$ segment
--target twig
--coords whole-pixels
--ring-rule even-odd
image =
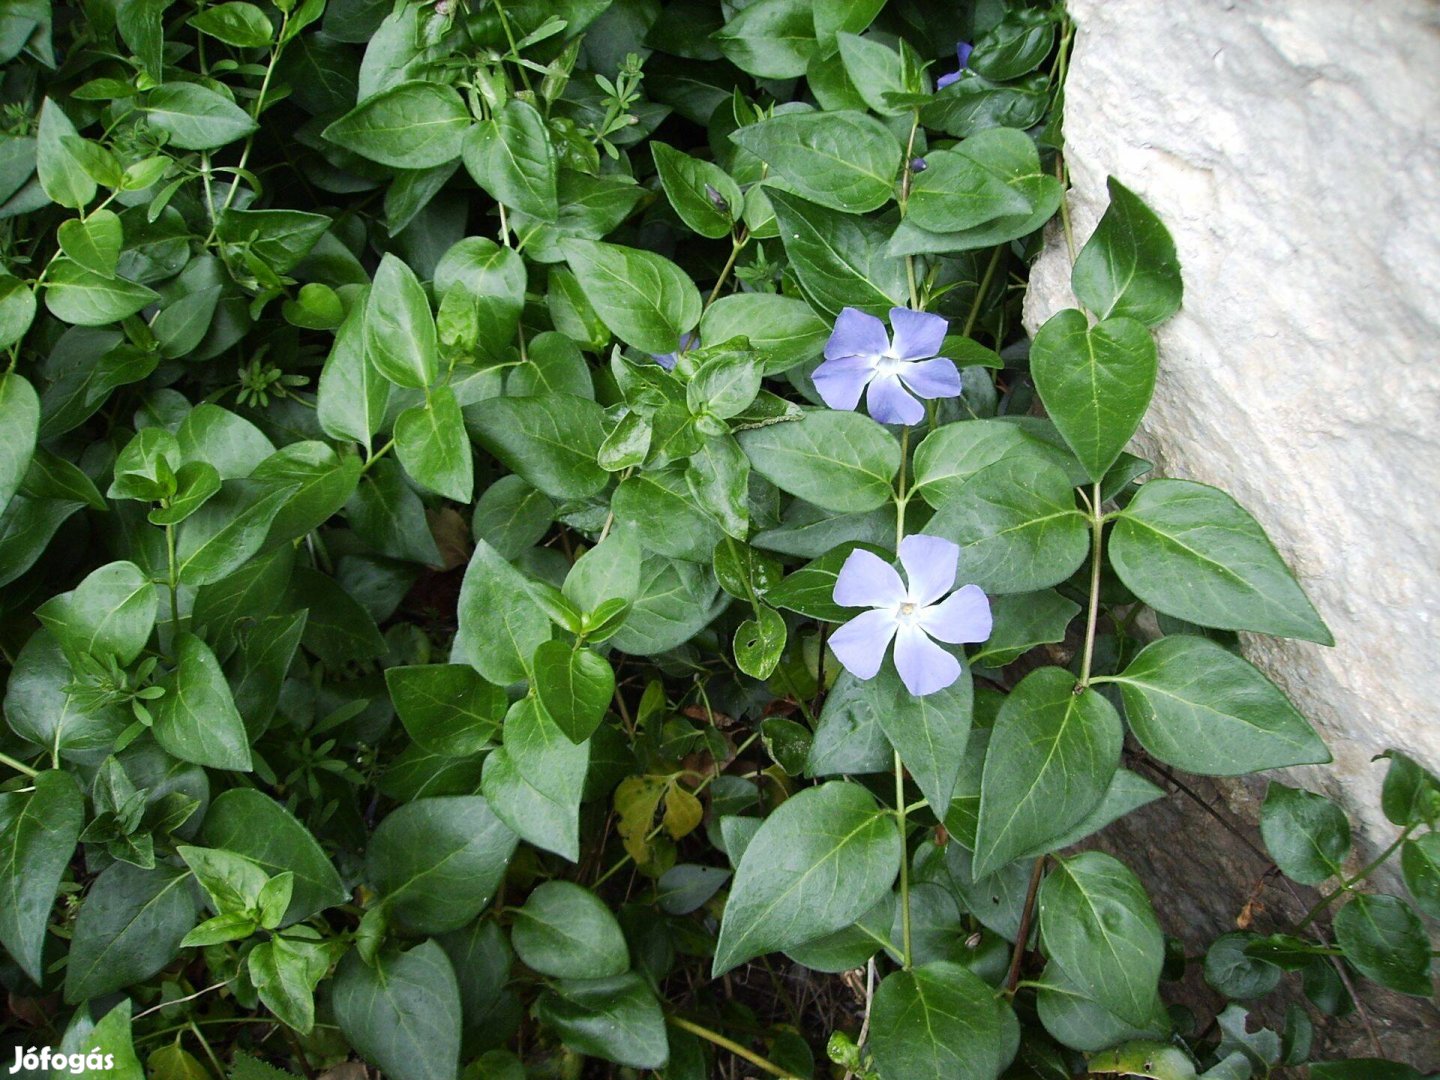
[[[1047,857],[1042,856],[1036,859],[1033,867],[1022,912],[1016,941],[1005,986],[1006,996],[1013,996],[1019,980],[1020,970],[1030,929],[1039,889],[1042,879]]]

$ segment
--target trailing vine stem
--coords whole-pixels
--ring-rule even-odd
[[[706,1040],[740,1057],[773,1076],[794,1080],[794,1074],[784,1069],[756,1053],[726,1037],[703,1026],[676,1015],[669,1015],[666,1019],[672,1025]]]
[[[1295,927],[1297,933],[1307,928],[1340,897],[1352,890],[1355,885],[1364,880],[1390,858],[1404,843],[1419,825],[1412,822],[1404,828],[1390,845],[1386,848],[1373,860],[1353,875],[1341,879],[1340,885],[1320,898]]]
[[[1043,880],[1047,857],[1041,856],[1035,860],[1032,870],[1022,911],[1015,943],[1005,985],[1005,995],[1012,998],[1017,989],[1026,943],[1029,936],[1040,885]]]
[[[899,752],[894,753],[894,767],[896,798],[896,811],[901,842],[901,859],[899,883],[902,926],[902,968],[910,970],[912,957],[911,940],[911,916],[909,898],[907,835],[908,827],[908,810],[904,798],[904,769]]]
[[[1076,692],[1089,688],[1100,601],[1101,571],[1103,530],[1105,518],[1101,508],[1102,498],[1101,483],[1095,482],[1092,486],[1092,490],[1089,507],[1092,538],[1090,587],[1083,655],[1079,679]]]

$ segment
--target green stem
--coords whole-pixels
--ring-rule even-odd
[[[178,570],[177,566],[175,532],[173,524],[166,524],[165,530],[167,549],[167,583],[169,591],[172,625],[171,636],[172,648],[175,636],[179,633],[180,620],[178,606]]]
[[[520,61],[520,56],[515,38],[503,5],[499,0],[495,0],[494,6],[510,49],[510,56],[520,74],[522,82],[527,92],[533,93],[526,69]]]
[[[1394,854],[1403,844],[1417,827],[1418,823],[1412,823],[1404,828],[1394,841],[1378,856],[1350,878],[1342,878],[1341,884],[1337,888],[1325,895],[1312,907],[1295,927],[1296,934],[1308,927],[1338,898],[1351,890],[1355,884],[1365,879]]]
[[[794,1074],[786,1070],[722,1035],[707,1028],[678,1016],[672,1015],[667,1017],[667,1021],[674,1026],[698,1036],[724,1049],[772,1075],[790,1080],[794,1080]]]
[[[702,309],[702,313],[717,299],[721,290],[731,274],[741,252],[748,243],[749,235],[743,227],[738,236],[732,237],[732,250],[717,279],[713,288]]]
[[[38,771],[30,767],[3,753],[0,753],[0,763],[18,772],[31,778],[38,776]]]
[[[1089,687],[1100,602],[1103,527],[1105,518],[1101,510],[1101,484],[1097,482],[1092,485],[1092,500],[1090,508],[1090,519],[1092,536],[1090,589],[1083,657],[1077,691]]]
[[[907,425],[902,428],[900,461],[897,492],[895,499],[897,517],[896,526],[896,547],[897,553],[904,536],[905,512],[909,497],[907,489],[907,463],[910,429]]]
[[[970,337],[981,310],[984,299],[988,294],[1004,245],[995,248],[982,278],[962,331],[962,337]]]
[[[907,970],[911,968],[911,916],[909,898],[907,835],[908,827],[908,808],[904,800],[903,765],[897,750],[894,754],[894,766],[898,825],[902,847],[902,857],[900,869],[900,898],[902,925],[902,967]]]
[[[394,438],[392,438],[378,450],[371,454],[362,467],[360,475],[363,476],[380,459],[392,449],[395,444]]]

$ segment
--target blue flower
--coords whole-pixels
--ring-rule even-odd
[[[973,46],[966,42],[957,42],[956,49],[959,65],[957,70],[940,76],[936,82],[936,91],[941,90],[956,82],[967,67],[969,58],[973,50]]]
[[[893,343],[880,319],[849,307],[842,309],[824,351],[825,360],[811,375],[819,395],[830,408],[853,411],[868,386],[868,414],[886,424],[915,424],[925,417],[925,407],[917,400],[960,396],[962,389],[960,373],[952,360],[937,356],[945,336],[948,321],[937,315],[894,307],[889,314],[894,333]]]
[[[673,370],[677,363],[680,355],[700,346],[699,335],[691,331],[681,335],[676,351],[665,354],[652,354],[652,358],[663,368],[667,370]]]
[[[935,642],[954,644],[981,642],[989,638],[993,626],[988,599],[979,587],[971,583],[954,592],[960,547],[944,538],[915,533],[899,544],[899,559],[908,580],[908,587],[891,564],[863,548],[853,551],[839,571],[832,600],[842,606],[871,608],[838,628],[829,638],[830,647],[847,671],[865,681],[876,675],[893,638],[895,666],[904,685],[916,697],[943,690],[955,682],[963,669],[955,656]]]

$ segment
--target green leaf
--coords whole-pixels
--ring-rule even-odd
[[[1114,316],[1091,326],[1083,312],[1068,308],[1049,319],[1036,334],[1031,349],[1031,372],[1048,414],[1093,481],[1102,480],[1136,430],[1151,400],[1158,364],[1155,344],[1147,327],[1132,319]]]
[[[298,940],[292,937],[275,935],[251,950],[247,959],[247,971],[260,999],[282,1022],[304,1035],[313,1029],[315,1018],[314,989],[330,968],[331,949],[317,941]]]
[[[521,961],[541,975],[570,979],[600,979],[622,974],[630,968],[629,950],[618,922],[603,901],[587,889],[567,881],[548,881],[537,886],[521,908],[515,911],[511,935],[512,944]]]
[[[22,376],[13,371],[0,375],[0,514],[8,507],[26,475],[35,451],[40,412],[40,402],[31,384]]]
[[[644,1070],[663,1068],[669,1059],[669,1044],[663,1014],[653,992],[638,973],[627,972],[610,978],[593,980],[564,980],[554,985],[553,992],[542,996],[537,1005],[537,1014],[542,1023],[556,1032],[564,1044],[575,1051]]]
[[[882,317],[893,306],[904,306],[908,293],[904,259],[886,253],[889,231],[883,223],[829,209],[774,188],[769,193],[784,250],[803,294],[813,307],[833,318],[843,307],[852,307]]]
[[[315,247],[334,222],[327,215],[290,210],[239,210],[231,208],[223,212],[216,225],[216,236],[234,249],[237,256],[244,258],[243,252],[248,252],[259,258],[275,273],[287,273],[294,269]]]
[[[906,91],[907,60],[897,51],[878,39],[861,37],[856,34],[842,32],[835,35],[835,40],[846,75],[860,97],[870,109],[884,116],[901,114],[905,109],[891,106],[885,99],[886,93],[902,93]],[[817,28],[820,16],[817,10]]]
[[[1018,857],[1062,836],[1094,810],[1104,796],[1119,763],[1123,734],[1119,717],[1108,701],[1093,689],[1075,694],[1075,676],[1061,668],[1046,666],[1027,675],[1006,698],[995,721],[985,761],[976,842],[975,877],[983,878]]]
[[[1110,204],[1096,229],[1076,259],[1072,275],[1072,287],[1076,296],[1102,319],[1114,316],[1127,316],[1152,327],[1168,319],[1180,306],[1182,295],[1180,268],[1172,239],[1163,223],[1140,199],[1112,177],[1108,181]]]
[[[1283,976],[1281,968],[1265,960],[1247,954],[1248,945],[1259,940],[1258,934],[1246,932],[1224,934],[1214,940],[1207,951],[1204,960],[1205,981],[1216,991],[1233,1000],[1248,1000],[1266,996],[1278,986]]]
[[[380,458],[362,476],[355,494],[344,510],[354,532],[362,541],[380,554],[428,566],[440,566],[443,562],[427,520],[424,506],[397,463],[387,458]]]
[[[176,851],[193,873],[209,899],[211,908],[221,915],[238,914],[253,915],[258,908],[260,896],[270,877],[252,860],[226,850],[180,845]]]
[[[373,434],[382,426],[390,393],[390,384],[374,369],[366,358],[363,325],[366,303],[355,302],[336,332],[335,341],[319,377],[316,416],[325,433],[335,439],[357,441],[369,451]]]
[[[973,228],[996,219],[1030,213],[1031,201],[1022,190],[1006,182],[1007,177],[979,161],[974,152],[937,150],[926,156],[925,167],[913,180],[906,220],[919,228],[939,233],[951,233]]]
[[[946,961],[937,961],[885,976],[875,993],[871,1017],[873,1033],[869,1044],[882,1077],[944,1077],[948,1080],[992,1080],[1009,1064],[1019,1042],[1019,1025],[1008,1003],[996,997],[994,990],[968,967]]]
[[[1063,641],[1068,627],[1081,610],[1080,605],[1052,590],[1044,590],[1039,592],[1005,595],[992,598],[991,605],[993,626],[991,635],[970,658],[975,667],[999,668],[1014,661],[1030,649],[1038,645]]]
[[[524,575],[509,564],[482,539],[477,544],[463,579],[458,605],[458,628],[452,649],[451,662],[469,664],[491,683],[504,686],[527,678],[529,662],[537,647],[551,636],[550,620],[531,594]]]
[[[698,159],[658,141],[651,141],[650,146],[662,186],[671,205],[684,223],[701,236],[719,238],[730,234],[737,216],[743,206],[743,197],[738,186],[728,173],[712,162]],[[728,340],[728,337],[712,337],[714,341]]]
[[[201,32],[227,44],[243,48],[261,48],[269,45],[274,35],[274,28],[262,10],[254,5],[236,0],[229,1],[203,10],[189,19],[189,25]]]
[[[244,722],[235,707],[230,689],[209,646],[194,634],[182,633],[177,636],[175,649],[176,667],[166,683],[166,694],[152,705],[155,738],[165,750],[182,760],[218,769],[249,771],[253,766]]]
[[[822,508],[843,513],[875,509],[893,497],[891,485],[900,465],[899,445],[879,423],[856,412],[811,411],[798,421],[743,432],[737,437],[756,471],[785,491]]]
[[[903,853],[901,839],[888,813],[880,808],[865,789],[839,780],[801,791],[786,801],[765,820],[741,858],[723,917],[711,975],[716,977],[751,958],[819,938],[853,923],[891,890]]]
[[[495,814],[526,841],[575,862],[579,857],[578,811],[590,755],[590,743],[573,744],[530,695],[514,704],[504,722],[504,745],[486,758],[481,787]]]
[[[534,104],[512,97],[490,120],[471,127],[464,137],[462,151],[465,167],[477,184],[500,203],[546,222],[555,222],[558,213],[556,159],[543,118]]]
[[[609,475],[595,461],[604,438],[603,409],[593,401],[569,394],[547,393],[531,397],[499,397],[482,400],[466,408],[466,423],[474,439],[509,468],[541,492],[557,500],[584,499],[600,492],[609,482]]]
[[[1084,562],[1089,546],[1089,531],[1085,517],[1076,507],[1070,481],[1057,466],[1037,455],[1007,456],[975,472],[951,499],[946,500],[925,528],[929,534],[945,537],[959,544],[964,578],[991,593],[1029,592],[1063,582]]]
[[[85,171],[66,140],[77,136],[76,128],[59,104],[47,97],[41,104],[35,144],[35,164],[41,188],[50,199],[62,206],[77,210],[82,209],[96,196],[97,184]]]
[[[722,342],[744,336],[760,357],[764,375],[775,375],[820,356],[832,329],[804,300],[771,294],[742,292],[719,298],[705,310],[698,327],[701,341]]]
[[[768,679],[779,664],[787,642],[788,632],[784,619],[775,609],[761,604],[756,609],[756,617],[742,622],[736,629],[734,640],[734,654],[737,666],[746,674],[757,679]]]
[[[542,643],[535,651],[533,665],[535,690],[543,709],[572,742],[579,744],[588,739],[603,719],[615,689],[615,676],[609,662],[589,649],[573,648],[565,642],[552,640]]]
[[[1207,775],[1237,775],[1298,764],[1324,763],[1332,759],[1323,742],[1281,691],[1250,664],[1209,639],[1174,634],[1147,645],[1115,680],[1120,686],[1130,727],[1145,749],[1160,760],[1187,771]]]
[[[693,328],[701,317],[701,297],[691,278],[671,261],[653,252],[577,238],[562,240],[561,248],[586,297],[604,323],[621,340],[645,352],[660,354],[674,351],[682,335]]]
[[[111,211],[100,208],[85,218],[77,218],[63,222],[57,231],[57,240],[65,254],[76,263],[93,273],[106,277],[114,277],[123,241],[123,233],[119,217]]]
[[[43,771],[32,781],[33,793],[0,793],[0,933],[0,942],[35,984],[40,984],[44,977],[41,959],[49,918],[64,871],[71,860],[84,820],[84,800],[73,778],[61,771]]]
[[[1115,571],[1131,591],[1155,610],[1204,626],[1296,637],[1329,645],[1334,639],[1256,520],[1228,495],[1218,489],[1190,481],[1165,479],[1143,483],[1134,499],[1120,512],[1108,546]]]
[[[220,581],[237,570],[262,548],[275,515],[296,489],[290,485],[275,487],[255,480],[230,480],[223,484],[220,491],[183,522],[177,540],[177,568],[180,581],[189,585],[205,585]]]
[[[37,307],[35,294],[29,286],[19,279],[8,274],[0,273],[0,348],[6,348],[21,340],[33,322]]]
[[[350,951],[341,963],[334,980],[332,997],[335,1014],[346,1039],[359,1054],[395,1080],[457,1080],[461,1035],[461,1001],[454,971],[442,948],[430,939],[404,953],[386,952],[375,958],[373,966],[364,962],[357,950]]]
[[[436,664],[387,668],[384,676],[397,713],[407,732],[417,745],[432,753],[447,757],[468,757],[488,747],[497,734],[508,704],[503,690],[481,678],[471,667],[461,664]]]
[[[178,448],[184,458],[206,461],[215,467],[222,479],[249,477],[261,463],[275,454],[275,446],[253,423],[212,403],[201,403],[188,413],[175,432]]]
[[[1017,9],[1006,12],[1005,17],[978,38],[967,62],[967,68],[990,80],[1001,81],[1015,79],[1028,73],[1040,65],[1049,54],[1054,41],[1055,21],[1050,13],[1039,9]]]
[[[261,462],[250,475],[252,479],[269,483],[291,492],[276,514],[266,535],[266,544],[274,544],[302,537],[321,526],[344,507],[355,493],[362,468],[360,458],[351,452],[340,456],[328,443],[317,440],[305,440],[290,443]]]
[[[875,210],[889,202],[894,194],[902,153],[900,142],[882,122],[860,111],[784,113],[733,132],[730,140],[772,167],[768,184],[779,180],[783,188],[814,203],[851,214]]]
[[[154,625],[158,602],[155,584],[132,562],[113,562],[92,571],[75,589],[55,596],[37,608],[35,614],[69,653],[75,656],[116,657],[123,666],[132,663],[148,641]]]
[[[242,854],[272,875],[293,874],[293,890],[281,924],[286,927],[344,902],[348,895],[338,873],[311,832],[278,802],[256,789],[236,788],[220,793],[205,813],[202,835],[205,844]]]
[[[46,308],[58,319],[79,326],[103,326],[129,317],[160,298],[153,290],[123,278],[102,276],[67,258],[59,258],[51,262],[45,288]]]
[[[416,934],[437,934],[458,929],[473,920],[494,898],[517,842],[517,836],[499,819],[482,796],[417,799],[394,810],[377,827],[366,850],[366,876],[378,892],[396,926]]]
[[[473,537],[486,540],[504,559],[514,560],[540,540],[549,529],[555,518],[555,506],[545,494],[537,490],[522,477],[512,474],[499,478],[481,494],[474,511],[471,529]]]
[[[258,128],[256,122],[231,100],[217,91],[196,83],[164,83],[150,91],[144,108],[150,124],[167,134],[169,145],[188,150],[213,150],[250,135]]]
[[[397,454],[406,471],[423,486],[457,502],[469,503],[473,492],[473,467],[470,444],[460,407],[453,391],[449,386],[442,386],[430,394],[425,404],[412,407],[401,413],[396,422],[394,432]]]
[[[1391,749],[1377,756],[1390,762],[1382,787],[1381,806],[1386,818],[1398,826],[1435,822],[1440,819],[1440,780],[1410,757],[1402,752]]]
[[[175,958],[184,935],[195,925],[199,910],[190,873],[162,864],[148,871],[120,861],[107,868],[91,886],[74,926],[64,985],[65,1000],[72,1004],[107,995],[150,977]]]
[[[61,1040],[59,1051],[67,1057],[84,1056],[88,1062],[93,1054],[105,1063],[103,1071],[86,1068],[87,1073],[93,1071],[115,1080],[143,1080],[145,1074],[136,1055],[132,1040],[132,1002],[126,999],[112,1007],[98,1023],[91,1020],[88,1008],[77,1009]],[[62,1066],[50,1075],[57,1077],[75,1075],[79,1070],[67,1069]]]
[[[1336,942],[1344,951],[1346,959],[1364,976],[1391,990],[1424,998],[1430,997],[1433,990],[1431,974],[1431,947],[1424,924],[1408,904],[1396,897],[1382,894],[1357,894],[1337,912],[1333,923]]]
[[[471,124],[471,115],[455,88],[437,82],[411,81],[398,83],[368,97],[324,130],[323,138],[365,158],[399,169],[427,169],[448,163],[461,155],[463,139]]]
[[[973,691],[972,681],[967,670],[948,687],[938,692],[920,697],[913,696],[900,680],[892,661],[887,657],[876,677],[864,683],[862,692],[880,727],[932,808],[940,817],[948,810],[962,766],[971,723]]]
[[[728,59],[746,73],[764,79],[787,79],[804,75],[816,45],[811,5],[805,0],[758,0],[742,9],[711,37]]]
[[[1406,840],[1401,850],[1401,864],[1404,881],[1420,911],[1431,918],[1440,917],[1440,833],[1430,832],[1418,837]]]
[[[612,498],[612,505],[617,521],[636,534],[646,549],[657,554],[695,562],[705,559],[724,534],[715,519],[701,507],[684,474],[674,467],[637,473],[621,483]]]
[[[375,300],[366,304],[363,325],[364,355],[369,364],[387,379],[399,386],[417,389],[427,389],[437,376],[438,352],[434,319],[422,286],[409,266],[393,254],[386,253],[376,271],[372,293]]]
[[[1260,832],[1270,856],[1285,876],[1306,886],[1318,886],[1341,872],[1351,841],[1349,837],[1349,820],[1341,809],[1322,795],[1285,786],[1272,780],[1260,810]]]
[[[1164,957],[1164,939],[1144,889],[1134,874],[1118,860],[1099,852],[1086,852],[1060,861],[1040,887],[1038,907],[1041,942],[1047,954],[1089,999],[1123,1020],[1143,1026],[1149,1018]]]

